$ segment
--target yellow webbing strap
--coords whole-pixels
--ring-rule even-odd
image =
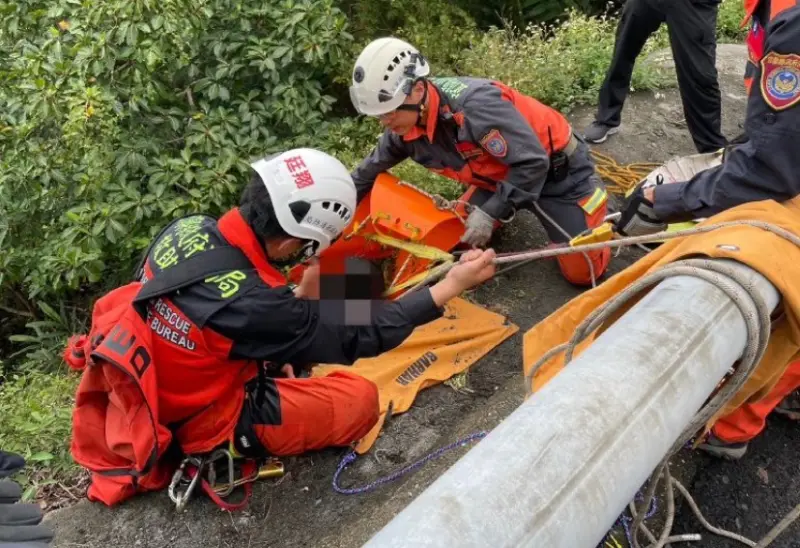
[[[448,270],[455,261],[449,261],[427,269],[403,282],[386,289],[384,295],[390,295],[408,287],[416,285],[425,280],[429,276],[434,279],[439,277],[440,273]]]
[[[381,244],[401,249],[417,257],[433,261],[453,261],[455,257],[451,254],[433,246],[400,240],[392,237],[380,234],[370,234],[363,237],[377,242]]]

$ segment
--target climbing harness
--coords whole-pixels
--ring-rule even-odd
[[[433,452],[405,467],[384,477],[374,481],[364,486],[355,488],[344,488],[339,485],[339,478],[343,472],[350,464],[356,460],[357,456],[355,451],[348,452],[342,459],[334,475],[332,482],[333,489],[338,493],[346,495],[363,494],[371,491],[387,483],[394,481],[419,468],[428,462],[437,458],[457,447],[465,446],[470,442],[480,439],[486,436],[487,432],[483,431],[479,431]]]
[[[241,477],[236,479],[237,461],[229,449],[217,449],[208,456],[189,455],[185,457],[174,473],[168,489],[168,495],[175,504],[178,512],[182,512],[199,485],[205,494],[223,510],[232,511],[242,509],[248,503],[252,482],[272,477],[281,477],[284,473],[283,463],[276,459],[269,459],[259,466],[253,458],[239,459]],[[224,500],[238,487],[244,487],[244,497],[239,503],[231,503]]]
[[[748,290],[751,281],[730,265],[707,259],[682,259],[669,264],[638,280],[588,315],[575,330],[570,340],[549,350],[533,365],[525,376],[526,391],[530,396],[533,377],[540,368],[558,354],[564,353],[564,367],[568,366],[578,345],[600,327],[632,298],[668,277],[689,275],[702,279],[714,285],[729,296],[739,309],[745,321],[748,335],[746,349],[733,373],[721,382],[715,394],[698,412],[692,421],[674,443],[651,477],[644,498],[648,508],[663,477],[666,485],[667,513],[666,522],[659,538],[655,537],[643,522],[648,516],[636,509],[636,501],[630,501],[629,508],[633,521],[631,528],[631,546],[639,548],[638,533],[643,532],[651,543],[647,548],[663,548],[666,544],[699,539],[697,535],[670,535],[675,515],[675,488],[685,498],[700,523],[713,534],[729,538],[751,547],[764,548],[792,523],[800,517],[800,504],[793,510],[758,543],[737,534],[714,527],[704,517],[686,488],[670,474],[669,459],[696,435],[707,423],[739,390],[750,376],[766,351],[772,321],[770,311],[760,295]],[[601,246],[615,247],[708,232],[730,226],[751,226],[765,230],[783,238],[800,247],[800,237],[778,226],[761,221],[741,220],[703,225],[673,233],[661,233],[579,246],[585,249],[595,249]]]

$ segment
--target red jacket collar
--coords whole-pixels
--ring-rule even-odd
[[[271,287],[286,285],[286,278],[269,263],[265,252],[254,232],[243,218],[238,208],[233,208],[221,217],[218,221],[218,227],[224,238],[233,246],[239,248],[256,268],[263,281]]]
[[[428,117],[424,131],[420,126],[414,126],[403,138],[404,141],[411,141],[419,138],[425,135],[431,143],[433,141],[437,123],[440,104],[440,99],[438,91],[435,86],[431,85],[429,82],[425,82],[428,89],[428,103],[427,107]]]

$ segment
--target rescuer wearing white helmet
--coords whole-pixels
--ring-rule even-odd
[[[187,455],[229,445],[245,457],[281,456],[349,444],[363,437],[379,419],[379,403],[376,385],[359,375],[339,372],[325,377],[296,379],[295,372],[317,364],[351,364],[361,358],[374,357],[401,344],[415,328],[441,317],[446,302],[494,274],[493,251],[476,251],[464,257],[442,281],[394,300],[370,302],[371,318],[355,325],[345,314],[345,296],[320,296],[319,263],[310,265],[297,288],[290,287],[280,269],[311,259],[329,246],[352,221],[356,205],[356,189],[348,171],[340,161],[318,150],[299,148],[252,162],[252,178],[244,190],[240,204],[217,219],[199,213],[170,222],[149,247],[136,276],[145,294],[125,292],[130,285],[106,295],[93,316],[93,328],[106,322],[108,309],[136,307],[136,313],[127,313],[125,327],[141,345],[135,376],[156,373],[157,382],[114,385],[117,397],[97,406],[97,395],[80,399],[76,412],[81,417],[74,438],[75,456],[105,468],[129,456],[114,453],[112,447],[140,445],[152,439],[152,421],[177,426],[174,435]],[[72,339],[66,355],[71,366],[81,370],[88,355],[107,357],[124,346],[117,343],[96,350],[92,345],[121,335],[104,338],[94,332]],[[94,473],[91,497],[112,504],[130,495],[124,483]],[[156,417],[131,425],[120,434],[115,422],[114,403],[142,401],[151,413],[135,412],[135,417]],[[102,443],[96,439],[96,432],[115,432],[116,438]],[[118,435],[131,437],[125,443]]]
[[[360,200],[369,192],[378,175],[409,158],[436,173],[460,182],[470,188],[462,199],[470,202],[462,242],[473,247],[486,246],[499,222],[511,220],[518,209],[532,209],[544,226],[552,243],[562,244],[584,231],[601,225],[607,212],[607,195],[594,169],[587,145],[573,131],[565,117],[553,109],[499,82],[487,79],[463,77],[430,77],[431,67],[420,51],[408,42],[390,36],[375,40],[366,46],[355,62],[350,90],[351,101],[358,113],[378,118],[386,129],[375,149],[352,173]],[[604,273],[610,260],[610,249],[558,257],[557,261],[564,277],[575,285],[588,285]]]

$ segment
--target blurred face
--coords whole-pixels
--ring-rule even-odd
[[[419,113],[415,110],[406,110],[399,108],[389,113],[378,116],[381,125],[396,134],[402,136],[406,135],[417,123]],[[402,104],[407,105],[419,105],[424,95],[424,83],[420,81],[416,83],[411,93]]]

